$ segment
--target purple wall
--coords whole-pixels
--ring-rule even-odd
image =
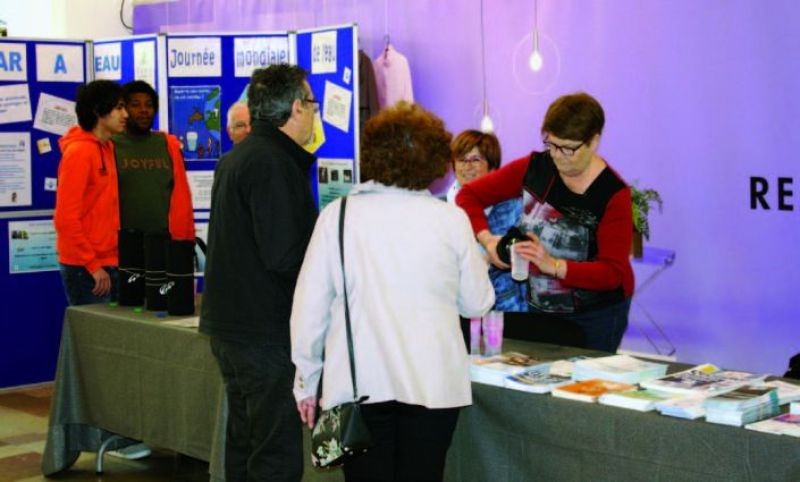
[[[652,217],[652,244],[676,250],[678,260],[638,298],[674,341],[681,362],[713,362],[729,367],[782,373],[789,356],[800,351],[800,311],[795,303],[800,280],[800,164],[795,160],[800,126],[800,28],[800,1],[774,0],[765,3],[746,0],[671,1],[665,0],[539,0],[539,18],[545,67],[537,78],[526,74],[523,87],[514,80],[514,65],[524,70],[525,55],[514,61],[514,50],[533,25],[533,1],[526,0],[485,1],[488,97],[507,161],[539,147],[539,126],[546,106],[560,94],[582,89],[595,95],[606,107],[607,125],[600,152],[627,180],[659,189],[665,201],[665,212]],[[410,59],[417,101],[443,117],[453,132],[477,126],[481,96],[479,1],[406,0],[388,2],[388,28],[393,44]],[[170,4],[137,6],[134,21],[137,32],[282,30],[354,22],[361,26],[361,46],[373,57],[381,51],[385,28],[384,1],[331,1],[261,2],[254,0],[179,0]],[[750,208],[750,176],[763,176],[769,181],[768,210]],[[792,178],[784,188],[795,192],[784,200],[793,209],[778,211],[777,177]],[[623,347],[645,350],[635,330],[630,330]],[[648,328],[637,309],[632,312],[633,327]],[[556,47],[561,69],[554,69]]]

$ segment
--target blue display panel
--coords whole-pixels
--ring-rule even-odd
[[[66,300],[56,266],[51,218],[54,207],[58,164],[61,156],[58,140],[67,126],[74,123],[74,101],[77,87],[90,78],[87,43],[80,41],[34,40],[3,38],[0,42],[0,168],[0,291],[3,305],[0,328],[0,388],[41,382],[53,379]]]

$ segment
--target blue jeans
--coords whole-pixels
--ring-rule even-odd
[[[114,302],[117,301],[118,285],[118,273],[116,267],[104,267],[111,279],[111,289],[109,294],[105,296],[96,296],[92,294],[95,284],[94,279],[85,267],[60,263],[60,271],[68,303],[71,306],[90,304]]]

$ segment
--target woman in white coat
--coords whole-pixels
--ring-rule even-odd
[[[347,482],[366,480],[442,480],[445,458],[461,407],[472,404],[468,358],[459,327],[459,316],[480,317],[494,304],[494,291],[487,275],[487,266],[474,242],[465,212],[432,196],[426,187],[446,173],[451,161],[449,145],[451,136],[439,118],[418,106],[402,102],[370,119],[363,133],[361,162],[363,183],[354,187],[348,197],[344,227],[344,261],[359,396],[369,396],[362,413],[375,443],[370,450],[345,462],[344,471]],[[294,391],[302,421],[313,427],[320,373],[324,370],[321,405],[323,410],[353,400],[345,324],[343,280],[339,254],[338,226],[340,207],[339,199],[325,208],[319,217],[297,283],[291,320],[292,358],[297,368]]]

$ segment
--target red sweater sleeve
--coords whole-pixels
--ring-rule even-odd
[[[488,227],[488,222],[484,210],[489,207],[506,200],[515,198],[521,195],[524,177],[530,162],[530,155],[511,162],[499,169],[491,172],[461,187],[456,197],[456,204],[466,211],[475,235]]]
[[[633,227],[632,223],[631,190],[627,187],[620,190],[612,196],[597,229],[597,242],[598,252],[595,260],[582,262],[576,261],[567,261],[567,275],[564,281],[565,285],[577,288],[597,290],[610,290],[622,285],[627,296],[633,295],[633,276],[629,258]]]
[[[169,218],[169,229],[172,238],[178,240],[195,240],[194,215],[190,190],[184,161],[179,142],[173,135],[166,134],[169,155],[172,161],[174,185],[170,201]]]

